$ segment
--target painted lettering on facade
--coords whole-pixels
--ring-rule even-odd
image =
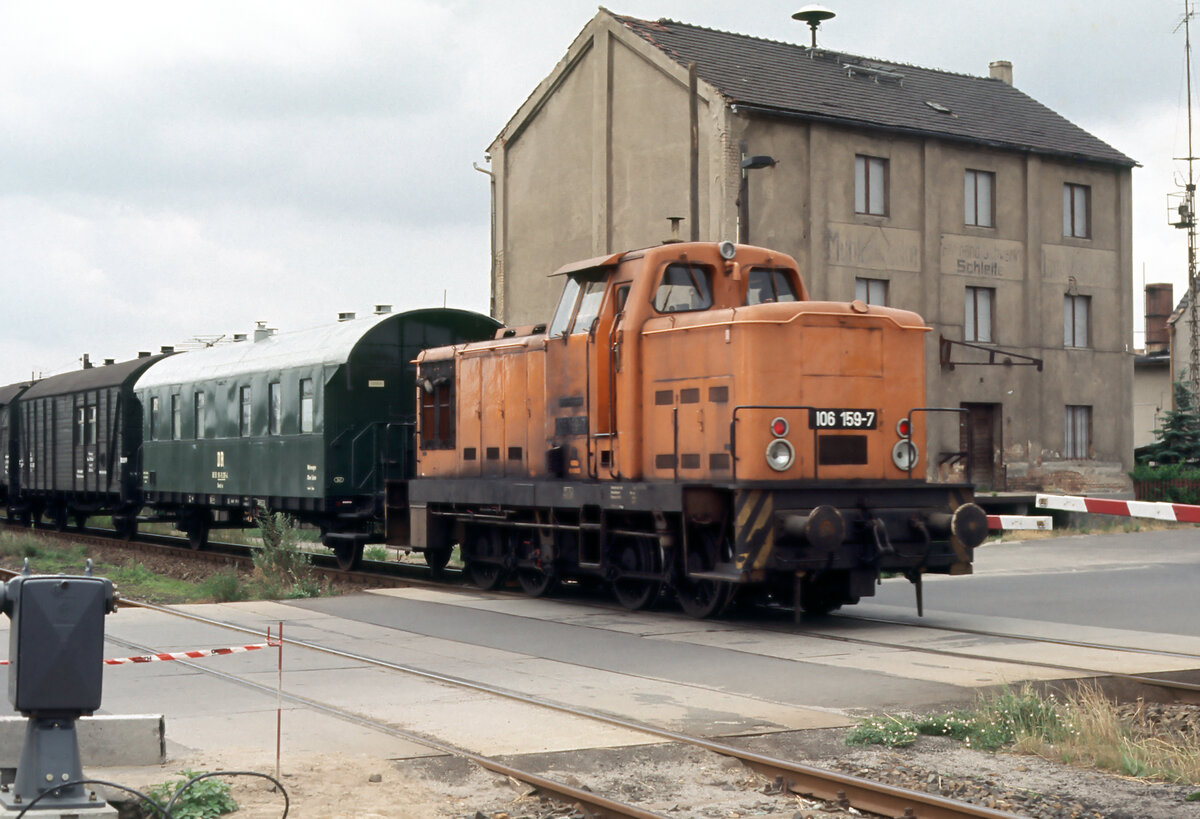
[[[853,224],[831,223],[826,230],[826,253],[828,264],[874,270],[917,272],[921,270],[921,248],[919,232],[910,230]]]
[[[1109,286],[1117,280],[1117,255],[1114,251],[1046,244],[1042,246],[1043,258],[1043,277],[1048,280],[1066,282],[1074,277],[1077,284],[1088,286]]]
[[[1023,245],[1017,242],[947,234],[943,234],[941,242],[941,274],[946,275],[957,275],[1017,279],[1024,278],[1024,256]]]

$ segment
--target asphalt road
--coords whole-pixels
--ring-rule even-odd
[[[925,616],[934,618],[938,612],[986,615],[1151,632],[1200,636],[1200,528],[1128,534],[1073,536],[983,546],[977,551],[974,577],[938,578],[925,584]],[[870,615],[873,604],[914,607],[914,593],[907,580],[886,580],[875,597],[845,611]]]

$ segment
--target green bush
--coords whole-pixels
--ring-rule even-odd
[[[232,569],[225,569],[211,575],[200,584],[201,591],[215,602],[221,603],[245,600],[248,595],[247,591],[236,571]]]
[[[390,554],[386,547],[377,545],[368,547],[364,551],[364,558],[371,561],[382,562],[389,560]]]
[[[256,518],[262,535],[263,546],[255,552],[253,559],[258,579],[265,596],[275,599],[319,596],[324,590],[312,566],[310,556],[298,548],[298,529],[295,521],[285,514],[261,511]]]
[[[213,777],[201,780],[191,785],[180,797],[171,810],[172,819],[215,819],[224,814],[231,813],[238,810],[238,806],[230,794],[230,785]],[[178,773],[183,779],[158,785],[149,790],[148,795],[164,806],[172,799],[179,787],[200,773],[186,770]],[[158,812],[151,809],[145,816],[157,816]]]

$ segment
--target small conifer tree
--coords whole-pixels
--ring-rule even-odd
[[[1153,431],[1158,441],[1145,449],[1142,458],[1142,462],[1153,462],[1160,465],[1171,464],[1200,464],[1200,411],[1197,407],[1196,398],[1183,381],[1177,381],[1174,385],[1174,408],[1165,413],[1162,427]]]

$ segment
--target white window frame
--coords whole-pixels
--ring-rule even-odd
[[[1090,215],[1091,211],[1090,202],[1091,186],[1068,182],[1064,183],[1063,194],[1063,236],[1071,238],[1088,239],[1092,236]]]
[[[864,155],[855,155],[855,213],[863,215],[888,216],[889,172],[889,159]]]
[[[1090,344],[1090,296],[1071,295],[1064,296],[1064,346],[1068,348],[1088,348]]]
[[[870,305],[888,306],[889,301],[889,280],[871,278],[855,277],[855,299]]]
[[[964,341],[976,343],[994,343],[995,339],[994,325],[995,313],[995,288],[966,286],[964,313]]]
[[[1064,437],[1063,458],[1069,460],[1084,460],[1091,459],[1092,405],[1066,405],[1064,415]]]
[[[995,172],[966,168],[964,175],[964,224],[968,226],[995,228]]]

